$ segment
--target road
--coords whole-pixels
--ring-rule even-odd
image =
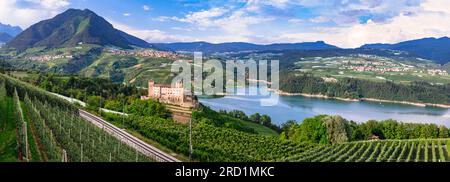
[[[96,116],[83,110],[79,110],[80,116],[88,121],[101,128],[113,136],[137,150],[147,156],[159,162],[181,162],[181,161],[170,155],[158,149],[135,137],[123,130],[113,125],[99,117]]]

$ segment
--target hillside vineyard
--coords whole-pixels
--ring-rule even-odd
[[[78,114],[78,109],[70,104],[43,91],[34,88],[26,84],[3,75],[0,75],[0,81],[1,89],[0,93],[2,105],[5,106],[14,105],[14,116],[8,116],[11,121],[16,122],[19,135],[18,144],[19,152],[19,160],[24,161],[30,161],[77,162],[127,162],[151,161],[153,160],[141,154],[136,151],[99,128],[81,118]],[[31,141],[36,142],[37,152],[32,153],[29,148]],[[2,109],[2,115],[6,112]],[[11,101],[11,94],[12,96],[13,104]],[[32,141],[27,139],[32,137]]]

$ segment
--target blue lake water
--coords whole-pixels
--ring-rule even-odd
[[[267,114],[272,118],[272,123],[281,124],[289,120],[301,121],[306,118],[322,114],[333,115],[339,115],[349,120],[360,122],[364,122],[372,119],[379,120],[393,119],[404,122],[437,123],[435,124],[450,126],[450,109],[431,107],[421,107],[409,105],[374,102],[352,102],[329,99],[312,98],[300,96],[279,96],[278,104],[271,106],[261,106],[260,99],[269,98],[266,96],[251,96],[245,95],[241,96],[233,95],[220,98],[207,99],[205,98],[200,98],[200,102],[205,105],[210,107],[215,110],[240,110],[249,115],[256,113]]]

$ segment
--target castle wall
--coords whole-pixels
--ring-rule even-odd
[[[182,83],[176,83],[174,88],[169,85],[164,85],[156,84],[152,81],[150,79],[148,89],[148,96],[146,97],[143,96],[142,99],[148,99],[150,98],[158,100],[160,102],[168,104],[176,105],[184,107],[196,107],[196,103],[190,94],[186,94]]]

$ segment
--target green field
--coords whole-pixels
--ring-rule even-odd
[[[170,69],[170,64],[172,60],[164,58],[143,58],[141,57],[129,56],[111,55],[107,53],[103,53],[100,58],[96,60],[90,65],[81,71],[80,74],[87,77],[99,77],[106,78],[110,79],[115,82],[135,85],[141,87],[147,87],[148,80],[152,79],[158,83],[170,83],[172,76]]]
[[[0,107],[1,111],[0,118],[0,162],[13,162],[18,161],[17,148],[17,138],[15,125],[13,111],[13,102],[11,98],[3,99],[3,97],[0,101]]]
[[[44,72],[72,74],[76,74],[88,77],[97,77],[110,79],[117,83],[124,83],[138,86],[139,87],[147,87],[148,80],[152,79],[158,83],[170,83],[174,75],[170,72],[171,64],[174,60],[171,58],[161,58],[145,57],[130,55],[116,55],[108,53],[106,48],[102,48],[95,45],[83,45],[78,47],[69,47],[49,49],[33,48],[18,54],[13,52],[6,62],[15,70],[24,70]],[[30,60],[30,58],[49,56],[57,56],[60,55],[69,55],[74,58],[61,58],[43,61]],[[26,72],[15,72],[14,76],[18,78],[22,78],[27,76]],[[7,56],[7,54],[0,54],[0,55]]]
[[[268,136],[278,136],[279,134],[275,131],[267,127],[260,124],[258,124],[246,121],[239,121],[243,126],[251,128],[255,130],[258,134]]]
[[[329,69],[325,69],[309,70],[305,72],[313,73],[315,76],[324,77],[333,77],[337,79],[346,77],[349,78],[354,78],[368,80],[376,82],[385,82],[387,79],[396,83],[401,83],[408,84],[414,81],[423,81],[431,83],[441,83],[445,84],[450,83],[450,76],[433,76],[421,73],[401,73],[391,72],[382,74],[373,72],[366,72],[348,71],[344,71],[337,69]],[[344,74],[340,74],[340,72]]]
[[[389,80],[394,82],[407,84],[416,81],[423,81],[431,83],[442,84],[450,83],[450,75],[428,74],[428,69],[442,69],[439,65],[427,60],[416,60],[412,61],[404,60],[397,60],[389,58],[372,56],[374,57],[369,58],[354,56],[349,56],[347,57],[333,57],[321,58],[317,57],[313,58],[302,58],[302,60],[294,63],[296,64],[298,73],[303,72],[311,73],[317,76],[322,77],[345,78],[343,77],[362,79],[378,82],[382,82]],[[389,69],[393,67],[401,69],[407,68],[409,70],[393,71],[382,71],[384,72],[370,70],[362,71],[358,71],[347,68],[350,66],[358,67],[359,66],[373,66],[380,69]],[[350,61],[361,61],[365,61],[360,63],[351,64]],[[381,64],[379,65],[373,65],[375,64]]]

